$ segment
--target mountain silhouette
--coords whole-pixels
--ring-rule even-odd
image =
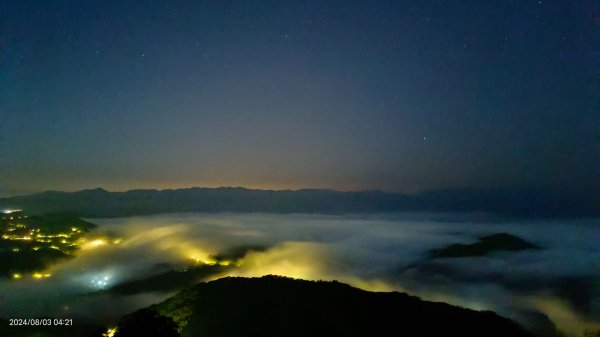
[[[539,217],[576,217],[600,215],[600,194],[592,191],[560,191],[548,189],[452,189],[434,190],[412,195],[376,191],[346,192],[318,189],[286,190],[263,190],[226,187],[228,188],[193,188],[168,190],[132,190],[125,192],[110,192],[100,188],[75,192],[64,192],[50,191],[31,195],[0,198],[0,207],[25,209],[29,214],[40,214],[62,212],[72,212],[89,217],[115,217],[163,213],[184,212],[260,212],[283,213],[366,213],[410,211],[427,212],[486,212],[512,216]]]
[[[266,276],[259,278],[244,278],[230,277],[196,285],[159,304],[141,310],[120,319],[115,337],[150,335],[157,337],[166,336],[180,336],[184,337],[199,336],[334,336],[338,337],[349,336],[452,336],[525,337],[534,336],[514,322],[490,312],[481,312],[457,307],[442,303],[427,302],[406,294],[395,292],[368,292],[338,282],[308,281],[275,276]]]

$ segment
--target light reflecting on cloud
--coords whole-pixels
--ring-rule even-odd
[[[593,220],[532,222],[496,222],[480,223],[470,222],[463,214],[453,221],[452,216],[444,215],[442,220],[426,214],[420,222],[419,216],[385,215],[360,216],[245,214],[173,214],[113,219],[91,219],[100,226],[97,233],[112,232],[122,239],[119,244],[98,245],[97,249],[82,249],[77,257],[49,268],[53,277],[43,281],[46,285],[43,291],[25,280],[18,285],[41,293],[60,289],[65,299],[70,294],[84,294],[92,289],[101,290],[126,280],[137,279],[157,272],[159,263],[182,265],[194,261],[214,263],[214,255],[241,247],[249,247],[246,254],[226,271],[207,277],[212,279],[224,276],[258,276],[273,274],[316,280],[338,280],[364,289],[378,291],[406,291],[429,300],[442,301],[479,310],[494,310],[510,318],[519,319],[527,312],[538,311],[547,315],[559,328],[571,333],[577,330],[570,321],[592,327],[600,305],[595,302],[590,313],[581,312],[566,304],[559,306],[563,278],[588,280],[600,277],[600,249],[597,244],[600,236]],[[457,242],[474,242],[478,236],[506,231],[542,246],[544,250],[494,254],[488,257],[430,260],[425,259],[425,251]],[[139,296],[119,299],[125,308],[134,308],[147,305],[168,295]],[[84,311],[94,303],[92,299],[80,300],[79,310]],[[597,303],[600,289],[594,282],[589,290]],[[8,294],[9,301],[21,301],[20,295]],[[16,287],[17,282],[6,283],[5,290]],[[17,306],[26,311],[28,305]],[[78,305],[70,305],[75,311]]]

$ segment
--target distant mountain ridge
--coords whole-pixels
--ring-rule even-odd
[[[87,217],[113,217],[180,212],[259,212],[282,213],[367,213],[413,211],[438,212],[487,212],[512,216],[541,217],[579,217],[600,215],[600,203],[599,194],[592,191],[565,192],[546,189],[473,189],[467,188],[434,190],[412,195],[377,191],[345,192],[321,189],[281,190],[261,190],[236,187],[204,188],[196,188],[158,190],[152,189],[140,189],[123,192],[110,192],[100,188],[71,192],[50,191],[29,195],[0,198],[0,208],[23,208],[30,214],[40,214],[60,212],[74,212]]]

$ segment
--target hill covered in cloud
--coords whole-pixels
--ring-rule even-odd
[[[125,192],[111,192],[98,188],[73,192],[63,192],[51,191],[31,195],[0,198],[0,206],[26,209],[29,214],[40,214],[56,212],[73,212],[90,217],[112,217],[179,212],[259,212],[282,213],[365,213],[411,211],[440,212],[486,212],[510,216],[543,217],[579,217],[600,215],[600,201],[598,195],[590,191],[562,191],[547,189],[452,189],[434,190],[412,195],[374,191],[350,192],[316,189],[290,190],[263,190],[239,188],[196,188],[165,190],[133,190]]]

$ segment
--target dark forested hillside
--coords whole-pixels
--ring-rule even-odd
[[[226,278],[211,282],[199,284],[182,292],[162,303],[136,312],[123,318],[119,323],[115,337],[121,337],[151,335],[156,337],[167,336],[260,336],[264,337],[275,336],[438,336],[509,337],[534,336],[515,323],[490,312],[478,312],[440,303],[427,302],[402,293],[379,293],[363,291],[338,282],[314,282],[274,276],[266,276],[261,278]]]

